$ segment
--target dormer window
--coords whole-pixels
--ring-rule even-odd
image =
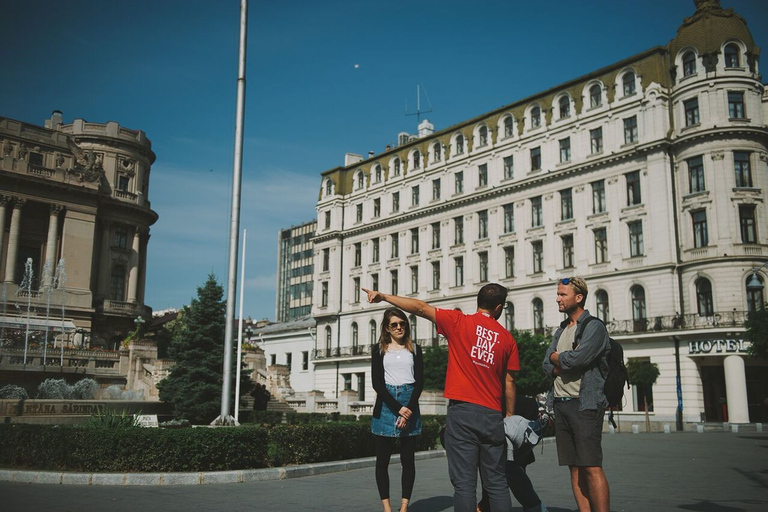
[[[511,116],[504,118],[504,135],[505,137],[509,137],[513,136],[513,120]]]
[[[374,170],[375,178],[376,183],[377,183],[381,182],[382,178],[382,169],[380,165],[376,165]]]
[[[570,101],[568,96],[563,96],[559,101],[559,115],[560,119],[570,117]]]
[[[531,128],[537,128],[541,126],[541,112],[540,107],[537,106],[532,108],[531,113]]]
[[[487,127],[483,126],[481,126],[478,131],[479,142],[478,147],[482,147],[487,145],[488,143],[488,131]]]
[[[740,50],[738,46],[734,43],[730,43],[725,46],[724,52],[725,62],[725,68],[736,68],[740,67]]]
[[[456,154],[459,155],[464,153],[464,138],[462,134],[458,134],[456,138],[455,145],[456,143]]]
[[[329,180],[326,180],[325,192],[326,196],[328,196],[332,195],[332,182],[329,178]]]
[[[360,190],[363,188],[364,183],[364,179],[362,171],[359,171],[357,175],[357,189]]]
[[[629,72],[624,75],[623,80],[623,87],[624,97],[634,95],[636,91],[635,76],[634,72]]]
[[[589,91],[590,101],[590,107],[595,108],[601,106],[602,102],[602,90],[600,85],[596,84],[591,87]]]
[[[433,145],[433,149],[434,161],[437,162],[441,161],[442,156],[441,145],[439,142]]]
[[[401,171],[401,162],[399,158],[396,158],[393,163],[393,176],[399,176]]]
[[[414,169],[420,169],[421,163],[421,156],[419,150],[415,150],[413,154],[413,165]]]
[[[683,76],[685,77],[695,75],[697,71],[696,68],[696,54],[692,51],[688,51],[683,57]]]

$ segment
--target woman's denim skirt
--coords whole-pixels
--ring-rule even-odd
[[[419,410],[417,405],[403,430],[396,427],[396,422],[399,415],[399,411],[392,411],[388,406],[386,402],[383,402],[380,417],[371,419],[371,432],[375,435],[386,437],[398,437],[415,436],[421,434],[422,424]],[[414,384],[394,385],[386,384],[387,391],[401,404],[406,404],[409,402],[414,389]]]

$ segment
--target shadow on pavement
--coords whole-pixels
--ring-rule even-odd
[[[745,510],[744,508],[725,506],[705,500],[691,505],[680,505],[678,508],[685,510],[700,512],[741,512]]]
[[[412,512],[440,512],[453,509],[453,496],[436,496],[419,500],[411,503],[408,509]]]

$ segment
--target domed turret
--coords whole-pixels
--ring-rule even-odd
[[[694,47],[703,58],[709,72],[714,69],[718,59],[714,57],[721,53],[723,45],[726,41],[737,39],[745,45],[747,61],[750,71],[755,72],[755,60],[759,55],[759,49],[756,45],[745,20],[731,9],[722,9],[719,0],[694,0],[697,9],[693,16],[685,19],[679,28],[676,36],[669,44],[670,55],[674,58],[679,51],[687,47]]]

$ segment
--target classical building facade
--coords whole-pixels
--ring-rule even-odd
[[[627,390],[621,421],[635,421],[643,416],[645,396],[651,404],[654,423],[730,420],[737,423],[760,421],[760,404],[768,393],[767,365],[745,358],[744,314],[763,303],[762,293],[746,289],[748,279],[768,258],[768,172],[768,100],[758,67],[759,51],[742,17],[713,0],[701,0],[670,42],[457,125],[425,135],[367,159],[323,172],[318,204],[313,307],[318,330],[310,363],[314,366],[314,388],[336,397],[342,389],[357,390],[362,399],[371,399],[369,346],[376,342],[383,306],[366,304],[362,287],[419,298],[439,307],[474,311],[476,291],[486,282],[499,282],[511,289],[504,323],[509,327],[549,333],[563,320],[554,303],[557,278],[584,275],[590,286],[587,308],[604,320],[629,357],[656,362],[661,374],[654,388]],[[432,324],[412,317],[412,331],[421,344],[439,342]],[[756,273],[764,283],[768,276],[762,268]]]
[[[116,123],[92,123],[79,119],[65,125],[60,112],[55,111],[44,127],[6,118],[0,118],[0,266],[4,333],[19,326],[19,318],[31,314],[40,323],[44,317],[66,322],[65,343],[86,344],[114,349],[136,326],[136,317],[150,318],[151,310],[144,304],[147,248],[150,227],[158,218],[148,199],[150,171],[155,155],[144,132],[123,127]]]
[[[308,316],[311,312],[314,269],[314,254],[311,240],[315,234],[317,224],[316,219],[303,224],[280,230],[278,237],[276,304],[276,314],[275,318],[277,322],[286,322]]]

